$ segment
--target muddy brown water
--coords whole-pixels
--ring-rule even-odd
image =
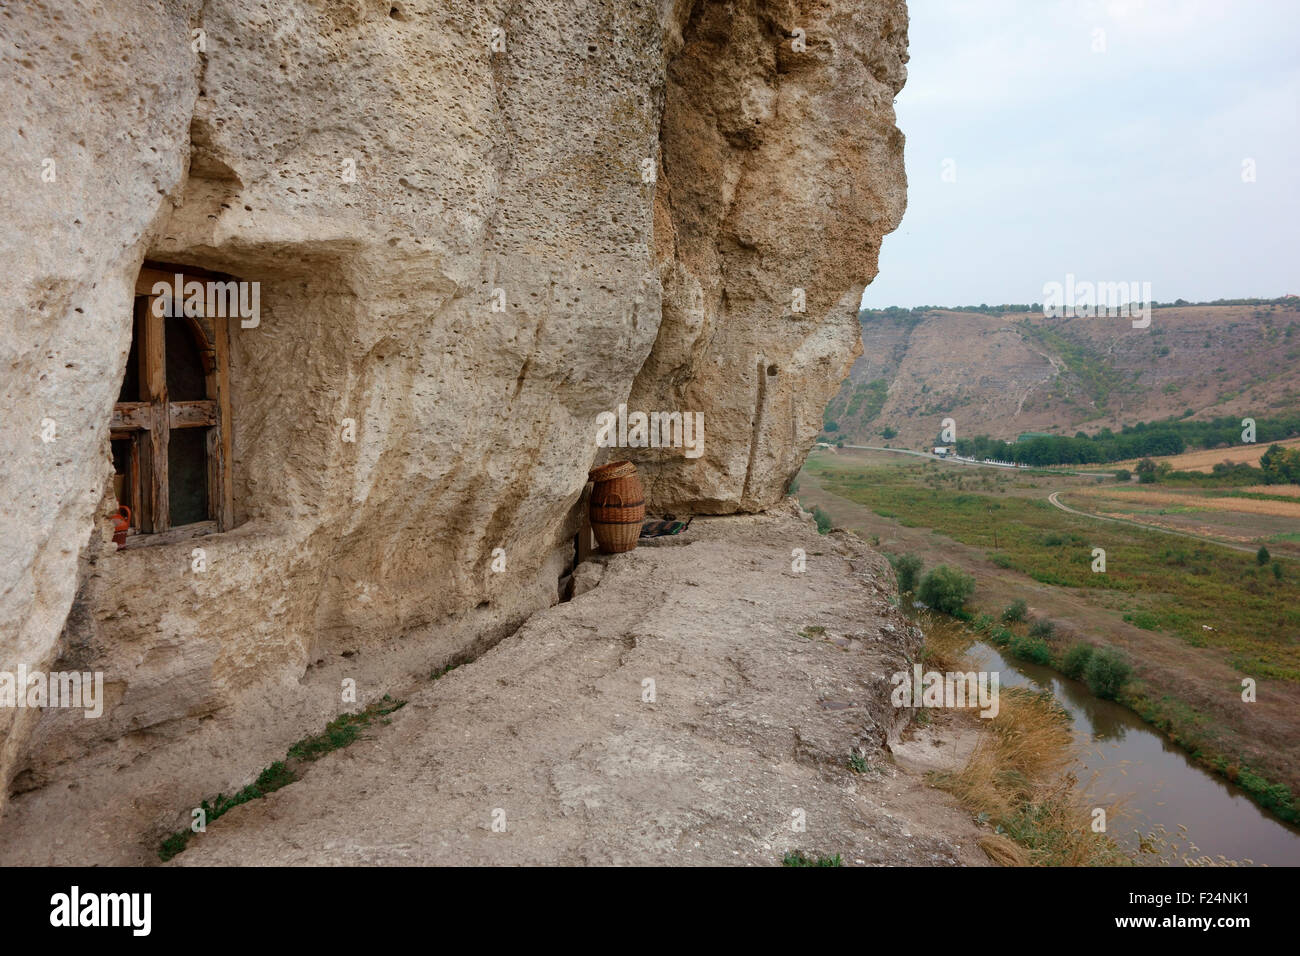
[[[1067,678],[1050,668],[1004,657],[995,647],[977,642],[969,655],[980,670],[999,673],[1000,686],[1048,690],[1069,714],[1083,743],[1079,785],[1102,806],[1120,800],[1120,813],[1108,820],[1107,834],[1126,847],[1137,850],[1137,830],[1147,834],[1160,824],[1182,848],[1176,856],[1211,857],[1270,866],[1300,866],[1300,829],[1284,824],[1257,806],[1241,788],[1197,765],[1187,752],[1153,730],[1128,709],[1092,695],[1085,684]],[[1141,854],[1142,862],[1160,863],[1152,854]],[[1165,862],[1180,862],[1166,854]]]

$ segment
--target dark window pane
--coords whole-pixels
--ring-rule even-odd
[[[168,454],[168,478],[171,523],[173,527],[208,520],[207,491],[206,428],[183,428],[170,431]]]
[[[202,400],[207,398],[205,377],[199,348],[188,322],[182,318],[166,318],[165,324],[166,380],[169,399],[175,401]]]
[[[139,338],[138,331],[140,327],[139,317],[143,309],[147,307],[147,298],[137,296],[135,300],[135,312],[132,324],[132,336],[122,386],[118,398],[118,402],[136,402],[141,400],[139,369]]]

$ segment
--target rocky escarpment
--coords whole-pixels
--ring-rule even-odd
[[[414,673],[492,642],[556,599],[571,553],[585,473],[597,458],[596,417],[620,405],[704,413],[704,455],[691,459],[657,452],[642,459],[654,501],[699,511],[755,510],[773,502],[799,462],[858,340],[852,307],[903,204],[902,143],[891,112],[905,62],[906,16],[902,2],[468,2],[441,0],[190,0],[57,3],[34,0],[0,13],[0,82],[10,118],[0,182],[9,212],[1,238],[8,306],[0,325],[5,424],[0,436],[0,488],[10,520],[0,545],[0,668],[103,671],[107,708],[98,721],[68,711],[0,710],[0,794],[35,791],[69,777],[93,753],[101,770],[157,759],[152,807],[168,804],[192,766],[161,754],[169,742],[207,739],[224,754],[184,788],[217,789],[339,709],[339,693],[307,679],[315,668],[355,681],[364,702],[394,673]],[[261,322],[231,330],[232,529],[203,537],[201,571],[186,540],[115,551],[106,516],[115,509],[108,430],[131,345],[133,285],[144,261],[207,269],[260,284]]]
[[[958,437],[991,436],[1011,441],[1024,431],[1071,435],[1172,418],[1202,421],[1221,416],[1269,417],[1300,402],[1299,348],[1294,334],[1300,329],[1300,304],[1285,302],[1257,305],[1195,305],[1160,307],[1153,311],[1149,328],[1133,328],[1129,318],[1044,317],[1041,313],[988,314],[954,311],[862,313],[863,352],[836,396],[826,406],[825,417],[848,442],[878,446],[887,441],[914,448],[933,442],[940,434],[944,417],[955,419]]]

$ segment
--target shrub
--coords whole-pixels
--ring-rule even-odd
[[[1268,564],[1271,556],[1268,550],[1265,546],[1261,545],[1256,554],[1256,560],[1258,565],[1262,567]]]
[[[1273,574],[1276,580],[1281,580],[1283,576],[1283,569],[1281,563],[1277,561],[1274,561],[1271,566]]]
[[[1001,620],[1005,624],[1021,622],[1026,619],[1028,610],[1026,601],[1022,599],[1017,599],[1004,609],[1001,616]]]
[[[974,592],[975,582],[973,577],[957,569],[944,565],[940,565],[929,572],[921,582],[918,594],[920,600],[928,606],[944,613],[955,614],[961,610],[965,602]]]
[[[1117,469],[1114,474],[1115,480],[1121,482],[1130,482],[1131,478],[1131,472],[1127,469]]]
[[[820,506],[814,506],[812,513],[819,533],[825,535],[833,528],[833,522],[828,513],[823,510]]]
[[[1029,636],[1035,638],[1042,640],[1050,639],[1054,633],[1054,623],[1049,620],[1043,619],[1034,621],[1029,628]]]
[[[1010,631],[1004,627],[999,627],[994,629],[990,636],[990,641],[998,647],[1006,647],[1013,639],[1015,635]]]
[[[1160,620],[1158,616],[1151,612],[1147,611],[1140,611],[1136,612],[1123,614],[1123,620],[1143,629],[1155,631],[1159,629],[1160,625]]]
[[[994,617],[986,613],[982,613],[976,618],[973,625],[976,630],[983,634],[989,634],[993,629],[996,623]]]
[[[1117,652],[1109,648],[1096,651],[1088,662],[1084,670],[1084,679],[1092,692],[1100,698],[1113,700],[1117,697],[1132,675],[1132,669],[1128,662]]]
[[[1014,636],[1009,645],[1009,650],[1012,655],[1018,658],[1035,663],[1050,666],[1052,662],[1052,652],[1045,642],[1038,638],[1025,636]]]
[[[1094,653],[1094,648],[1089,645],[1080,643],[1072,646],[1065,654],[1061,664],[1061,669],[1065,676],[1076,680],[1081,679]]]
[[[922,559],[911,553],[902,555],[890,557],[890,562],[894,569],[898,582],[899,593],[906,593],[914,591],[923,564]]]

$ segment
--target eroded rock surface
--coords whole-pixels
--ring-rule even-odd
[[[8,518],[0,544],[0,668],[102,670],[109,706],[99,721],[64,712],[0,711],[0,792],[46,793],[65,812],[115,798],[155,826],[181,795],[239,778],[337,708],[339,678],[358,678],[363,691],[489,643],[558,598],[586,473],[596,457],[595,416],[621,403],[705,412],[706,452],[699,460],[644,460],[654,501],[700,512],[758,509],[774,502],[814,436],[822,404],[854,355],[856,299],[902,209],[901,143],[890,102],[902,81],[907,19],[901,1],[584,3],[417,0],[181,0],[167,3],[30,1],[0,12],[0,86],[8,113],[0,187],[9,211],[0,241],[8,307],[0,320],[1,490]],[[233,330],[231,365],[235,529],[203,538],[207,571],[192,571],[190,541],[117,552],[108,540],[113,499],[107,435],[130,344],[133,283],[144,260],[204,268],[261,283],[261,324]],[[132,803],[110,781],[132,771],[149,794]],[[807,312],[790,313],[791,287],[805,288]],[[356,422],[356,443],[339,440],[344,419]]]
[[[654,255],[663,279],[662,320],[653,352],[635,381],[628,408],[703,410],[708,437],[699,461],[652,450],[631,455],[645,471],[650,500],[675,510],[721,513],[761,509],[780,497],[822,426],[822,412],[861,350],[857,311],[864,285],[875,277],[881,238],[897,226],[905,207],[902,133],[894,126],[893,101],[905,78],[907,18],[903,3],[788,3],[695,4],[667,73],[660,159],[662,177],[655,195]],[[798,52],[789,38],[801,30],[807,47]]]
[[[970,816],[895,762],[885,748],[908,715],[891,707],[889,678],[920,648],[920,634],[890,602],[892,583],[883,559],[843,532],[824,537],[790,513],[696,521],[687,539],[607,559],[596,588],[538,615],[480,659],[414,689],[389,727],[310,766],[302,780],[224,816],[175,860],[179,865],[320,864],[628,864],[775,865],[790,851],[841,858],[847,864],[986,865]],[[953,743],[927,740],[920,756],[932,761]],[[791,549],[807,552],[807,571],[791,570]],[[849,768],[850,753],[865,756],[866,773]]]

